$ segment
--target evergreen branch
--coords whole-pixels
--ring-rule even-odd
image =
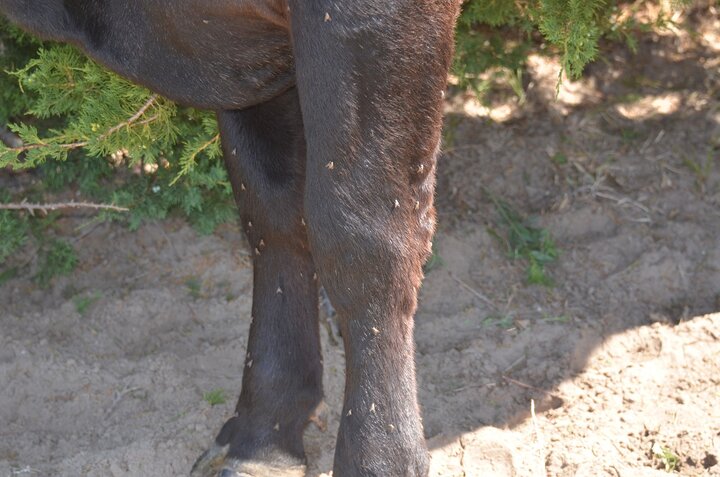
[[[138,126],[145,125],[153,122],[157,120],[160,116],[159,114],[155,114],[155,115],[141,121],[139,121],[135,124]]]
[[[0,210],[24,210],[29,212],[33,216],[35,211],[42,211],[45,215],[49,211],[71,208],[88,208],[98,210],[109,210],[121,212],[128,212],[129,208],[108,204],[102,204],[86,202],[79,202],[51,203],[47,204],[29,203],[24,201],[19,203],[8,203],[0,204]]]
[[[61,144],[52,144],[41,142],[35,144],[25,145],[24,146],[7,148],[9,150],[19,154],[27,151],[44,148],[44,147],[55,146],[68,150],[80,148],[89,145],[89,141],[80,141],[82,142],[77,142]]]
[[[127,127],[138,121],[145,113],[158,99],[159,95],[153,93],[149,98],[137,112],[127,120],[121,123],[114,126],[104,133],[97,138],[98,142],[103,140],[125,127]]]
[[[97,137],[96,141],[103,141],[125,127],[129,127],[138,121],[157,100],[160,96],[154,93],[142,106],[135,114],[126,120],[110,128],[105,132]],[[91,141],[79,141],[75,142],[62,144],[50,144],[41,142],[34,144],[8,148],[18,154],[31,150],[43,148],[43,147],[54,146],[69,150],[85,147],[89,145]],[[137,123],[143,125],[158,119],[159,115],[155,115]]]
[[[194,158],[200,153],[209,147],[214,143],[219,140],[220,136],[220,134],[218,133],[205,143],[193,152],[192,157]]]
[[[199,154],[211,146],[215,143],[220,139],[220,134],[218,133],[209,140],[201,145],[197,148],[193,150],[191,154],[187,157],[181,158],[180,162],[182,167],[180,172],[177,175],[170,183],[171,186],[175,184],[182,176],[188,173],[195,164],[195,160]]]

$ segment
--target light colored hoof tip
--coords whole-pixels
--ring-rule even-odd
[[[241,474],[233,470],[225,468],[218,474],[218,477],[251,477],[247,475],[249,474]]]
[[[229,445],[223,446],[214,445],[203,453],[195,462],[190,473],[190,477],[215,477],[218,471],[223,464],[229,449]]]
[[[226,458],[229,450],[229,445],[223,446],[214,445],[197,459],[190,473],[190,477],[305,477],[306,468],[304,465],[284,466],[278,466],[263,462],[257,461],[243,461],[232,458]]]
[[[302,465],[288,466],[277,466],[263,462],[253,461],[242,461],[229,459],[217,477],[305,477],[306,470],[306,466]]]

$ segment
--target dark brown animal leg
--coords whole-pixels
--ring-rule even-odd
[[[294,0],[290,4],[296,68],[307,141],[306,217],[313,255],[322,280],[339,315],[346,351],[345,400],[335,456],[334,473],[336,477],[400,476],[423,477],[428,474],[428,460],[416,394],[414,362],[413,319],[423,263],[429,252],[434,226],[433,196],[436,153],[440,137],[442,101],[453,43],[453,27],[458,5],[455,0],[358,0],[350,2]]]
[[[241,392],[234,417],[225,424],[216,439],[216,447],[200,459],[195,469],[197,475],[213,475],[220,463],[225,466],[220,476],[303,476],[305,459],[302,435],[308,419],[322,399],[322,369],[319,339],[317,278],[309,249],[303,216],[304,160],[305,152],[301,118],[295,89],[267,103],[239,112],[222,112],[218,114],[226,163],[240,212],[241,222],[253,252],[254,284],[251,326]]]

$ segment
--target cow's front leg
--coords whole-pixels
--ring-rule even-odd
[[[346,352],[346,377],[345,396],[333,470],[336,477],[426,477],[429,461],[418,408],[414,365],[413,320],[417,294],[434,227],[433,195],[436,153],[440,137],[442,101],[453,42],[453,26],[458,4],[457,0],[311,0],[290,1],[296,68],[307,141],[307,180],[305,204],[311,247],[319,273],[339,316]]]
[[[242,227],[247,235],[253,255],[254,282],[251,326],[241,392],[235,415],[222,428],[212,449],[198,460],[193,475],[231,477],[304,476],[305,463],[302,436],[309,417],[322,398],[322,371],[318,325],[317,278],[309,250],[302,212],[304,179],[304,143],[301,118],[295,89],[268,103],[240,112],[223,112],[218,115],[227,167],[240,211]]]

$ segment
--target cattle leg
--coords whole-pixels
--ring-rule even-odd
[[[290,6],[296,68],[307,141],[307,172],[305,206],[312,252],[322,281],[339,315],[346,352],[346,379],[344,405],[335,456],[334,477],[425,477],[428,472],[429,458],[424,439],[417,400],[414,361],[413,320],[423,263],[429,252],[434,226],[433,197],[436,153],[440,137],[443,95],[453,42],[452,35],[458,4],[455,0],[292,0]]]
[[[231,477],[304,476],[305,460],[302,435],[308,419],[322,398],[322,369],[319,339],[317,278],[309,249],[303,216],[304,161],[305,149],[297,94],[294,89],[267,103],[238,112],[220,112],[218,116],[226,164],[240,212],[241,223],[249,241],[253,257],[254,284],[251,326],[241,392],[234,416],[224,425],[211,449],[199,459],[193,470],[193,475]]]

